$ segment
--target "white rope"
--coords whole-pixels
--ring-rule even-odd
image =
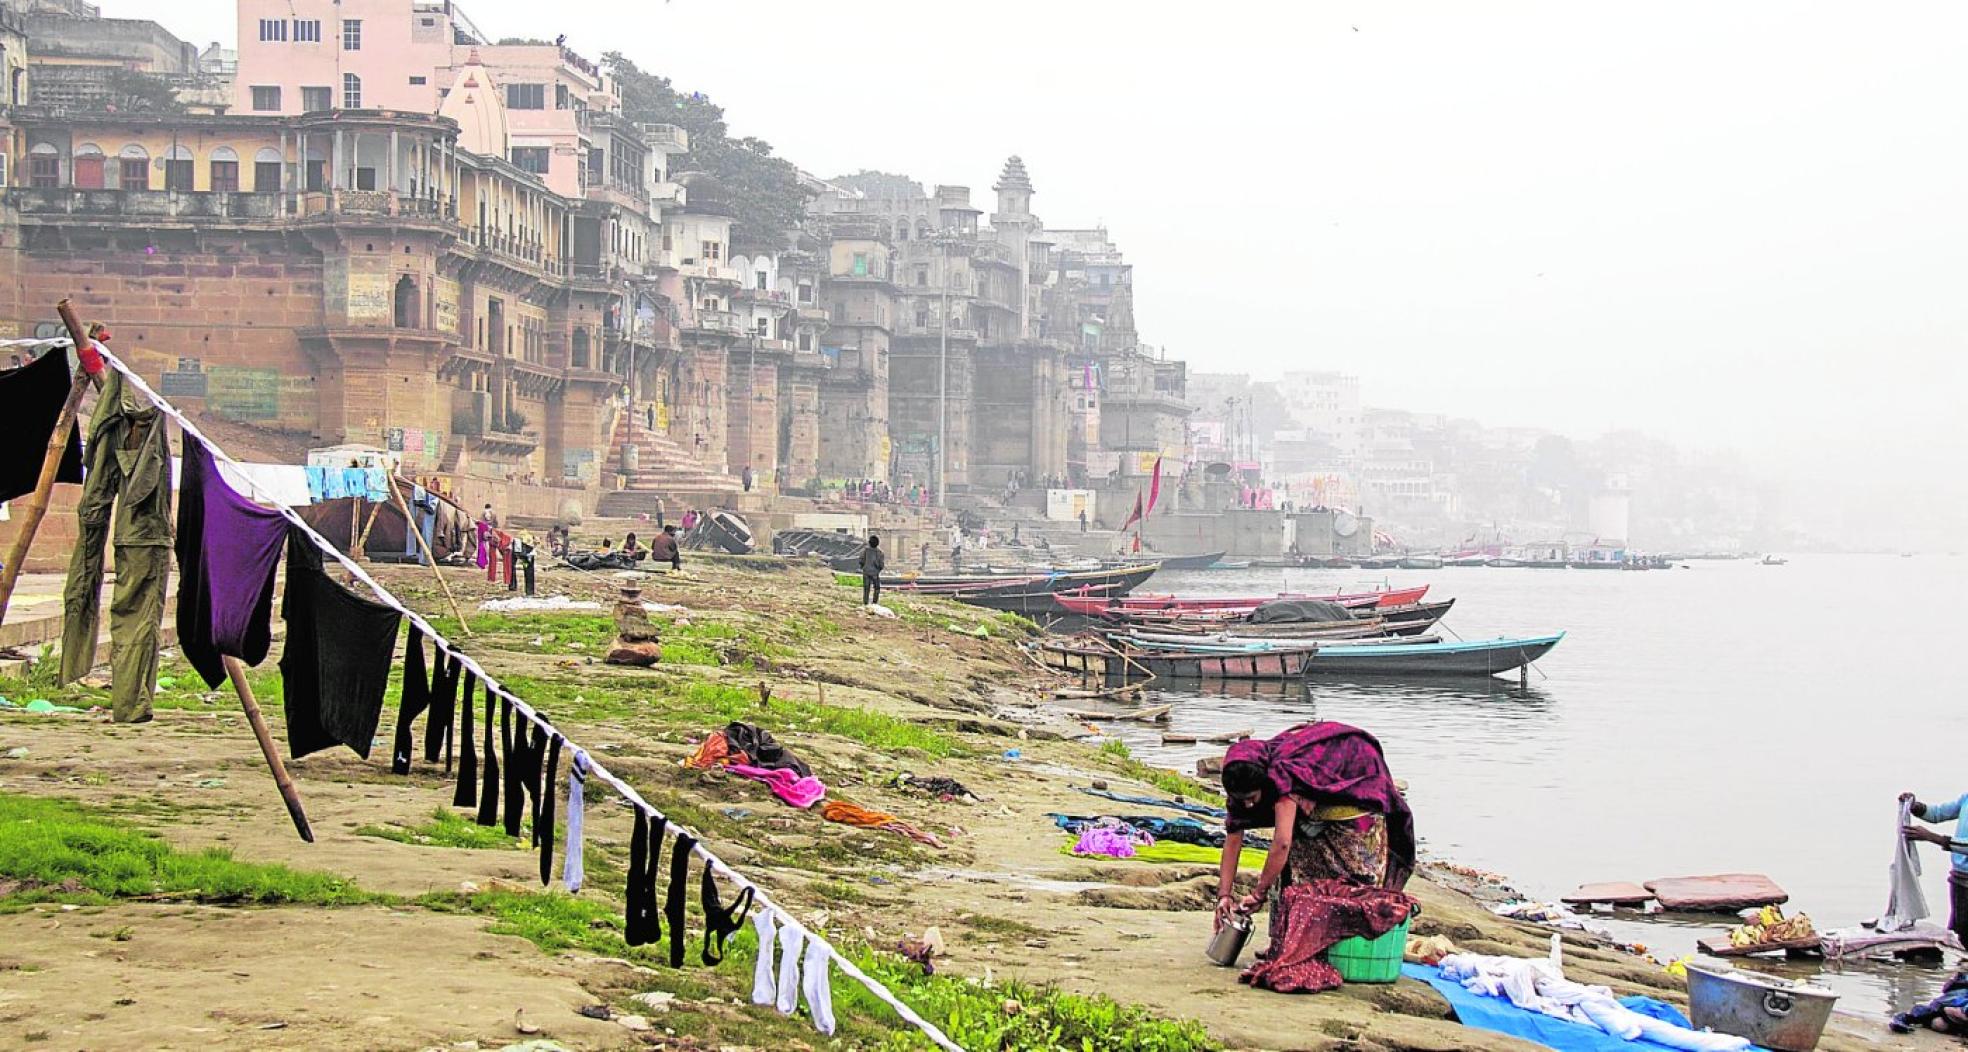
[[[70,338],[66,336],[53,338],[0,339],[0,349],[17,349],[24,348],[36,350],[61,348],[65,349],[73,346]]]
[[[316,546],[371,589],[379,601],[402,614],[437,646],[475,674],[488,691],[509,701],[522,717],[570,745],[574,744],[543,715],[501,685],[497,678],[438,632],[427,620],[405,605],[361,567],[241,470],[235,474],[264,501],[271,504]],[[868,976],[824,939],[820,939],[835,965],[948,1052],[964,1052],[938,1028],[915,1012],[878,981]],[[97,342],[102,358],[192,437],[201,442],[220,463],[241,466],[207,437],[181,412],[153,390],[134,370]],[[713,870],[741,888],[752,888],[758,907],[789,917],[793,915],[773,901],[764,889],[742,875],[704,846],[706,840],[683,824],[672,820],[671,825],[694,839],[692,851]],[[654,815],[664,816],[631,786],[613,773],[590,751],[590,778],[605,782],[638,809]]]

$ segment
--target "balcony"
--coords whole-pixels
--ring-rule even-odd
[[[737,285],[742,285],[743,281],[734,268],[719,261],[706,261],[693,258],[685,258],[680,261],[676,268],[684,277]]]
[[[537,242],[485,227],[468,227],[462,231],[462,240],[485,253],[509,262],[523,263],[533,268],[559,273],[565,270],[558,258],[548,254],[542,245]]]
[[[925,324],[910,323],[901,327],[900,334],[905,336],[922,337],[941,337],[944,330],[934,319]],[[978,331],[962,324],[953,324],[948,329],[949,340],[976,342],[978,338]]]
[[[448,199],[408,196],[387,191],[333,190],[306,192],[295,195],[295,214],[303,218],[331,216],[377,217],[392,216],[434,219],[451,214],[451,203]]]
[[[227,192],[214,191],[192,192],[160,190],[82,190],[70,188],[12,188],[6,194],[22,215],[56,215],[80,218],[109,218],[221,219],[275,221],[282,218],[281,195],[273,193]]]
[[[694,318],[685,328],[734,335],[743,335],[745,331],[737,315],[732,312],[700,309],[695,312]]]
[[[680,153],[687,152],[689,148],[688,133],[682,128],[667,124],[640,124],[638,127],[642,134],[644,143],[650,148],[668,153]]]
[[[750,286],[744,286],[737,293],[737,298],[755,302],[783,306],[790,305],[790,298],[784,291],[775,289],[760,289]]]

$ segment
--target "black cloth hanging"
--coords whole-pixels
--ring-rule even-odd
[[[473,726],[474,696],[477,681],[475,672],[465,667],[460,702],[461,726],[458,738],[460,749],[457,771],[457,786],[452,805],[463,808],[475,807],[477,802],[478,776],[476,749]]]
[[[436,762],[442,755],[447,773],[451,768],[453,733],[456,716],[457,695],[462,666],[456,656],[437,651],[435,664],[432,673],[424,746],[425,762]]]
[[[340,743],[367,759],[380,717],[402,615],[394,608],[352,593],[325,575],[321,553],[296,526],[287,546],[287,582],[281,610],[287,626],[286,642],[279,665],[283,678],[284,707],[291,755],[297,758]]]
[[[427,670],[423,634],[414,621],[407,631],[403,679],[399,699],[399,708],[393,741],[391,772],[403,776],[409,773],[414,746],[413,723],[429,706],[432,679]],[[437,663],[441,669],[443,656],[440,652]]]
[[[501,777],[498,755],[494,745],[494,735],[500,726],[494,717],[494,703],[502,699],[488,686],[485,691],[483,768],[476,820],[477,824],[488,827],[497,824]]]
[[[662,934],[657,912],[655,886],[657,863],[668,821],[663,816],[646,814],[638,807],[634,813],[634,826],[631,837],[629,866],[625,890],[626,913],[624,938],[628,946],[639,946],[655,942]]]
[[[530,819],[537,821],[541,771],[546,742],[545,730],[521,713],[512,731],[505,761],[505,799],[504,828],[509,836],[519,837],[523,821]],[[531,842],[537,846],[537,829]]]
[[[741,929],[754,899],[754,889],[748,885],[741,889],[728,909],[721,905],[712,868],[707,864],[701,874],[701,906],[704,912],[706,929],[700,959],[705,966],[718,966],[724,958],[726,940]]]
[[[501,741],[504,753],[502,786],[503,794],[503,825],[507,836],[517,837],[520,833],[521,819],[520,808],[524,799],[523,766],[525,762],[526,732],[523,718],[516,734],[512,720],[512,700],[508,697],[501,697]]]
[[[743,752],[749,757],[751,766],[768,769],[790,769],[803,778],[812,776],[811,770],[801,759],[778,742],[769,731],[744,722],[733,721],[723,729],[727,742],[732,749]]]
[[[685,955],[685,912],[688,887],[688,866],[697,840],[680,830],[672,852],[669,883],[665,900],[664,915],[669,927],[669,962],[671,967],[683,967]]]
[[[535,843],[540,847],[540,877],[543,885],[550,885],[555,832],[555,810],[557,773],[563,738],[555,733],[551,738],[546,758],[544,779],[539,787],[537,808],[533,826]]]
[[[0,439],[0,502],[33,493],[62,409],[73,383],[66,350],[50,349],[28,364],[0,372],[0,411],[9,422],[4,439]],[[78,426],[70,429],[54,482],[79,484],[85,481]]]

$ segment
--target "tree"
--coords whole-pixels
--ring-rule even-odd
[[[177,97],[176,90],[164,78],[144,72],[117,67],[111,71],[105,82],[107,95],[105,108],[113,112],[172,114],[185,113],[185,106]]]
[[[667,78],[643,71],[619,51],[605,53],[603,62],[617,82],[621,95],[624,115],[634,122],[678,125],[689,135],[690,149],[675,166],[676,170],[698,170],[709,174],[720,182],[734,211],[734,234],[780,244],[787,242],[803,220],[807,195],[795,165],[773,154],[770,144],[755,137],[731,138],[721,109],[701,93],[678,92]]]

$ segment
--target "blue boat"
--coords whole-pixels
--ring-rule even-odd
[[[1307,675],[1490,676],[1516,671],[1545,656],[1563,639],[1564,632],[1546,636],[1417,645],[1396,644],[1352,645],[1337,643],[1320,645],[1307,667]]]

